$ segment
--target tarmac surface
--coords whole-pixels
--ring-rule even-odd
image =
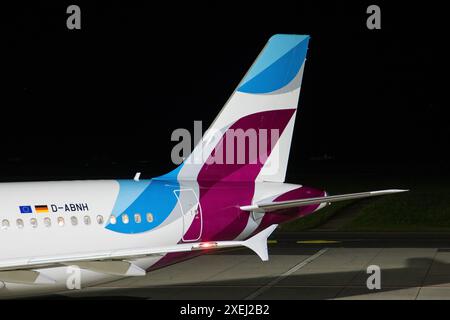
[[[450,299],[450,234],[428,233],[351,233],[327,232],[285,233],[277,232],[269,241],[269,261],[263,262],[248,249],[242,248],[211,253],[149,273],[144,277],[127,278],[90,288],[61,295],[60,298],[93,298],[160,299],[242,299],[250,300],[267,299],[426,299]],[[378,265],[381,271],[381,289],[368,290],[366,283],[369,276],[366,269],[370,265]]]

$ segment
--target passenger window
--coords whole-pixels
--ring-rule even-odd
[[[153,223],[153,214],[151,213],[147,213],[146,218],[147,216],[147,222],[151,223],[152,221]]]
[[[122,217],[122,221],[124,224],[128,224],[129,222],[129,218],[127,214],[123,214]]]
[[[71,223],[74,227],[75,226],[78,224],[78,220],[76,216],[72,216],[71,219]]]
[[[84,216],[84,224],[86,225],[90,225],[91,224],[91,220],[89,216]]]
[[[115,216],[112,215],[110,218],[110,224],[114,224],[112,225],[116,224],[117,221]]]
[[[138,213],[137,212],[134,216],[135,223],[141,223],[141,215]]]
[[[62,217],[58,217],[57,222],[58,220],[58,225],[61,227],[63,227],[65,224],[64,218]]]
[[[3,220],[2,221],[1,228],[3,229],[7,229],[10,225],[9,220],[5,219]]]
[[[37,219],[35,218],[31,218],[30,221],[31,226],[34,228],[36,228],[38,226]]]
[[[17,227],[20,229],[22,229],[24,227],[24,223],[22,219],[17,219],[16,222]]]
[[[47,218],[44,218],[44,224],[46,227],[50,227],[51,225],[51,221],[49,217],[45,217]]]
[[[97,222],[99,225],[103,224],[104,220],[102,215],[98,215],[97,218]]]

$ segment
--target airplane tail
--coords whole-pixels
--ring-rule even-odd
[[[277,34],[271,37],[249,70],[239,84],[227,102],[188,158],[173,172],[179,180],[217,181],[263,181],[284,182],[285,178],[300,90],[307,52],[309,36]]]

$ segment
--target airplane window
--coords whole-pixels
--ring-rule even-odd
[[[110,223],[114,225],[115,223],[116,225],[117,220],[116,222],[116,217],[112,215],[110,218]]]
[[[78,220],[76,216],[72,216],[71,219],[71,223],[74,227],[75,226],[78,224]]]
[[[97,218],[97,222],[99,225],[103,224],[104,220],[102,215],[98,215]]]
[[[129,218],[127,214],[123,214],[122,217],[122,221],[124,224],[128,224],[129,222]]]
[[[152,221],[153,223],[153,214],[151,213],[147,213],[146,218],[147,216],[147,222],[151,223]]]
[[[37,219],[35,218],[31,218],[30,221],[31,226],[34,228],[36,228],[38,226]]]
[[[2,229],[6,229],[8,228],[10,224],[9,225],[9,220],[5,219],[1,221],[3,222],[2,223],[1,227]]]
[[[135,223],[141,223],[141,215],[138,213],[137,212],[134,216]]]
[[[58,224],[60,227],[64,226],[65,222],[63,217],[58,217],[57,222],[58,220]]]
[[[90,225],[91,224],[91,220],[89,216],[84,216],[84,224],[86,225]]]
[[[51,222],[50,218],[46,217],[45,219],[44,217],[44,224],[46,227],[50,227],[51,226]]]
[[[22,229],[24,227],[24,223],[22,219],[17,219],[16,222],[17,227],[20,229]]]

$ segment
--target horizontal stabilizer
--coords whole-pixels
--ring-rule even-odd
[[[250,205],[240,207],[240,209],[244,211],[261,212],[270,212],[272,211],[286,209],[314,204],[329,203],[340,201],[348,200],[371,197],[384,195],[408,191],[409,190],[393,189],[385,190],[347,194],[310,198],[293,200],[274,202],[262,203],[258,203]]]

